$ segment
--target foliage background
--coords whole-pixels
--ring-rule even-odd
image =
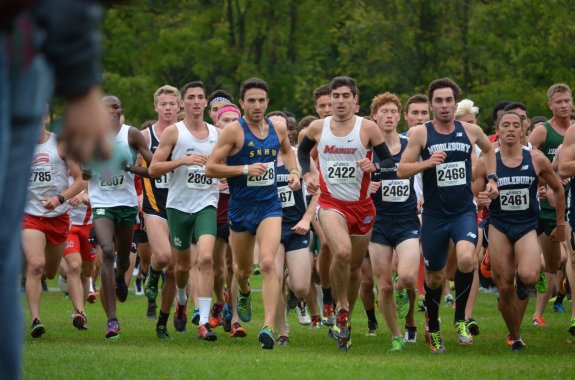
[[[220,87],[238,97],[240,81],[256,75],[270,83],[270,109],[290,110],[300,117],[314,113],[312,90],[338,74],[356,77],[361,93],[361,113],[367,114],[372,96],[385,91],[395,92],[405,101],[411,95],[425,91],[430,80],[449,75],[463,88],[464,94],[480,107],[480,124],[488,131],[491,127],[490,115],[492,106],[501,99],[520,100],[527,105],[531,115],[550,115],[546,105],[546,90],[553,83],[562,82],[575,86],[575,0],[474,0],[440,1],[418,0],[141,0],[108,7],[104,25],[105,67],[105,90],[118,96],[124,101],[127,122],[138,127],[144,120],[155,118],[151,94],[164,83],[180,87],[190,81],[200,79],[206,84],[208,93]]]

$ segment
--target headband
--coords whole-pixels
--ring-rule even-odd
[[[222,114],[226,112],[236,112],[240,118],[241,116],[241,114],[239,109],[234,105],[226,105],[218,110],[216,119],[219,119]]]
[[[223,101],[227,103],[231,103],[232,102],[228,99],[224,97],[217,97],[213,99],[208,103],[208,106],[215,102],[219,102]]]

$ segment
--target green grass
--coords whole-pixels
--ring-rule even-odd
[[[204,342],[196,339],[196,326],[190,325],[186,333],[176,333],[170,318],[169,331],[174,339],[170,341],[159,341],[155,335],[155,322],[146,319],[146,298],[130,294],[125,304],[119,304],[118,313],[122,330],[121,338],[112,342],[104,340],[105,316],[99,303],[87,305],[89,331],[77,331],[70,322],[71,306],[70,301],[64,300],[61,292],[53,291],[42,295],[42,319],[47,331],[43,338],[33,341],[26,329],[24,371],[25,379],[195,379],[228,378],[273,379],[277,378],[298,379],[390,378],[403,379],[464,378],[468,379],[511,378],[523,379],[552,377],[565,378],[573,377],[575,346],[567,330],[571,308],[569,301],[565,300],[566,314],[556,314],[550,304],[545,315],[550,327],[539,329],[531,326],[530,319],[535,301],[531,299],[523,327],[522,336],[528,347],[521,354],[512,354],[504,342],[507,334],[493,294],[479,294],[475,317],[480,324],[481,332],[471,347],[461,347],[456,344],[454,330],[448,322],[453,319],[453,310],[441,306],[440,314],[444,322],[443,335],[447,349],[446,354],[438,356],[431,354],[423,338],[423,313],[417,313],[418,331],[418,344],[408,344],[402,353],[389,353],[391,338],[381,315],[377,314],[380,326],[377,337],[364,337],[367,321],[358,299],[353,324],[353,346],[348,353],[337,351],[335,340],[327,338],[327,327],[314,330],[299,325],[293,312],[289,315],[290,342],[288,347],[276,347],[272,350],[262,350],[256,338],[262,322],[261,293],[253,292],[254,313],[252,322],[243,325],[248,329],[248,337],[232,339],[219,328],[215,330],[218,335],[217,342]],[[260,286],[260,277],[253,277],[254,289]],[[29,329],[29,317],[25,322]]]

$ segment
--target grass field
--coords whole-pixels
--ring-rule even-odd
[[[254,291],[253,299],[254,315],[252,322],[243,325],[249,330],[246,339],[231,338],[219,328],[215,330],[218,335],[217,342],[204,342],[196,339],[197,326],[189,325],[186,333],[175,333],[170,317],[169,330],[174,340],[160,342],[155,335],[155,322],[146,319],[146,299],[131,292],[125,304],[120,304],[118,313],[122,330],[120,339],[112,341],[104,339],[105,317],[100,304],[88,304],[89,331],[77,331],[70,322],[71,304],[59,291],[43,293],[41,315],[47,332],[42,338],[33,341],[29,334],[29,319],[26,306],[26,332],[24,366],[25,379],[245,379],[345,379],[354,378],[430,379],[441,378],[490,379],[494,378],[541,379],[547,378],[568,379],[574,377],[575,340],[567,332],[571,307],[570,302],[565,299],[566,314],[555,314],[550,304],[545,315],[550,326],[543,328],[532,327],[530,321],[535,301],[531,299],[521,334],[528,348],[520,354],[512,354],[505,342],[506,330],[496,306],[497,295],[480,293],[474,318],[480,323],[481,331],[471,347],[461,347],[456,344],[454,330],[447,321],[453,320],[453,310],[443,306],[439,312],[444,322],[443,335],[448,352],[439,356],[431,354],[423,338],[423,313],[418,313],[418,343],[407,345],[402,353],[388,353],[391,338],[382,318],[378,313],[379,329],[377,337],[364,337],[367,321],[362,306],[358,302],[353,322],[352,347],[348,353],[339,352],[334,340],[327,338],[327,327],[313,330],[299,325],[293,312],[289,314],[290,342],[288,347],[276,347],[272,350],[262,350],[256,338],[262,322],[261,293]],[[253,276],[254,289],[259,288],[261,279]]]

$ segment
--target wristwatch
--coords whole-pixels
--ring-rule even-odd
[[[498,180],[498,177],[496,173],[489,173],[486,178],[487,178],[488,182],[490,180],[494,180],[497,184]]]
[[[60,193],[58,196],[57,194],[58,199],[60,204],[64,204],[66,200]]]
[[[247,175],[249,172],[249,168],[247,164],[245,164],[243,168],[243,171],[242,171],[244,175]]]

